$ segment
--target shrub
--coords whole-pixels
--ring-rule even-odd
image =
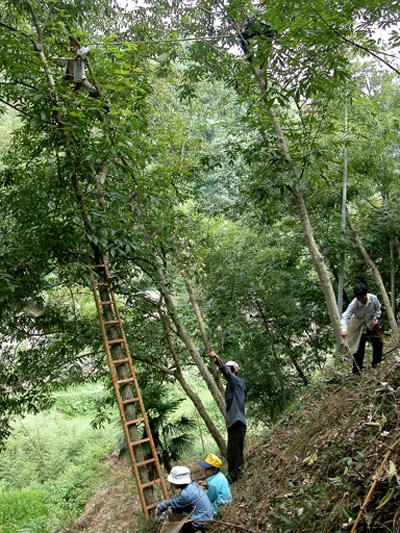
[[[27,523],[30,519],[44,516],[48,513],[44,499],[45,493],[39,490],[25,489],[20,490],[0,491],[0,523],[2,526],[1,533],[15,533],[17,529]]]

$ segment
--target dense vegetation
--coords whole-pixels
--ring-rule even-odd
[[[206,362],[210,346],[223,357],[237,360],[248,389],[253,423],[271,424],[335,355],[340,339],[340,306],[351,301],[353,284],[363,280],[385,305],[381,323],[386,334],[397,336],[400,243],[399,238],[399,69],[396,58],[400,9],[396,2],[323,0],[255,5],[250,1],[201,0],[190,2],[153,1],[124,8],[112,1],[33,1],[0,0],[0,45],[2,50],[0,84],[0,200],[2,221],[0,236],[0,363],[0,445],[5,446],[15,417],[52,408],[55,392],[88,381],[106,387],[91,412],[96,429],[109,421],[113,401],[103,347],[90,289],[88,256],[93,264],[106,253],[142,392],[155,425],[174,409],[174,401],[188,394],[219,448],[223,452],[223,399]],[[53,58],[68,56],[67,41],[71,34],[92,47],[90,80],[99,88],[100,99],[89,98],[85,90],[75,91],[65,81]],[[269,22],[274,37],[251,39],[247,58],[239,45],[245,19]],[[208,388],[216,404],[204,403],[203,388]],[[168,435],[161,446],[167,449],[173,436]],[[191,420],[182,420],[182,430],[190,428]],[[23,490],[22,484],[2,488]],[[342,211],[345,189],[347,212]]]
[[[101,394],[101,387],[87,386],[83,388],[74,388],[56,395],[55,404],[52,409],[35,416],[31,415],[15,424],[13,435],[8,441],[6,449],[0,454],[0,521],[3,533],[13,533],[21,529],[25,531],[59,531],[62,524],[77,518],[93,491],[106,484],[105,468],[102,463],[107,452],[111,452],[116,440],[116,425],[107,424],[106,428],[94,430],[91,424],[95,411],[95,402]]]

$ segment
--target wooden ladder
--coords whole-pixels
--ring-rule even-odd
[[[94,267],[98,275],[97,282],[91,268],[90,273],[92,286],[101,330],[116,397],[120,413],[133,471],[136,481],[144,515],[147,520],[149,516],[149,510],[158,506],[154,501],[153,489],[156,484],[160,484],[164,500],[168,498],[167,488],[164,480],[138,384],[124,330],[120,316],[107,265],[106,258],[102,254],[101,262]],[[157,478],[149,481],[147,468],[148,464],[154,464]],[[143,443],[148,443],[151,451],[151,458],[145,460],[142,449]],[[145,429],[146,438],[140,439],[136,425],[143,422]],[[136,411],[138,406],[141,414],[138,418]]]

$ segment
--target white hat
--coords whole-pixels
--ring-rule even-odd
[[[239,364],[234,361],[231,360],[226,363],[226,366],[232,366],[236,371],[236,373],[239,369]]]
[[[167,479],[170,483],[177,485],[179,485],[190,484],[191,482],[190,469],[184,466],[176,466],[174,467],[173,467]]]

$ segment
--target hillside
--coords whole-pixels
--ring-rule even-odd
[[[374,476],[391,447],[400,437],[399,419],[400,385],[400,357],[398,347],[378,369],[366,371],[360,378],[333,373],[323,381],[314,384],[292,412],[258,443],[247,450],[247,470],[241,482],[234,486],[234,503],[221,514],[221,521],[240,524],[252,531],[268,531],[327,532],[350,530],[374,480]],[[399,445],[391,454],[356,531],[400,531]],[[222,531],[221,526],[215,525],[210,531]]]
[[[285,418],[260,439],[250,439],[247,444],[245,472],[240,480],[232,486],[233,501],[218,517],[219,522],[209,527],[210,532],[230,531],[321,532],[350,531],[373,482],[375,474],[393,445],[400,437],[399,419],[400,389],[400,353],[397,347],[377,370],[365,370],[361,377],[349,376],[343,368],[334,370],[310,387],[297,404],[292,406]],[[124,467],[122,477],[111,482],[119,487],[98,495],[87,505],[87,512],[71,531],[159,532],[159,523],[135,526],[134,521],[121,522],[121,516],[130,517],[139,510],[133,499],[121,498],[121,487],[130,475],[129,467]],[[356,531],[400,531],[400,516],[399,510],[400,495],[399,460],[400,446],[393,449]],[[196,465],[198,458],[193,458],[189,465],[195,478],[201,474]],[[225,524],[238,525],[237,529]],[[114,463],[113,472],[118,471]]]

